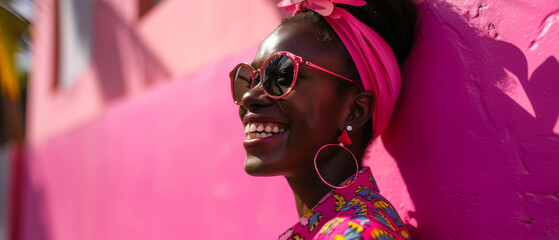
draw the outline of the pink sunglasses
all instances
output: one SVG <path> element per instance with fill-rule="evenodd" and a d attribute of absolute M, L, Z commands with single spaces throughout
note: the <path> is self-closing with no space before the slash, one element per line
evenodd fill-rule
<path fill-rule="evenodd" d="M 273 55 L 265 61 L 260 69 L 255 70 L 247 63 L 240 63 L 230 72 L 231 86 L 233 98 L 236 104 L 240 105 L 244 94 L 255 86 L 255 81 L 259 76 L 262 88 L 267 96 L 273 99 L 281 99 L 287 96 L 292 90 L 296 82 L 299 69 L 301 63 L 348 81 L 355 85 L 362 91 L 362 87 L 356 82 L 350 79 L 325 69 L 308 61 L 304 61 L 302 57 L 296 55 L 289 52 L 279 52 Z"/>

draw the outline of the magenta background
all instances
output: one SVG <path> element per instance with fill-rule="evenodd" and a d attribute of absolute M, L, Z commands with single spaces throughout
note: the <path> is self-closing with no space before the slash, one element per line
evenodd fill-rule
<path fill-rule="evenodd" d="M 36 1 L 39 9 L 35 29 L 34 63 L 29 100 L 28 139 L 23 177 L 20 232 L 23 239 L 273 239 L 297 220 L 292 194 L 282 177 L 255 178 L 243 173 L 242 129 L 229 93 L 228 70 L 238 62 L 251 60 L 258 44 L 278 23 L 279 15 L 272 1 L 252 0 L 245 5 L 227 1 L 207 1 L 193 5 L 181 0 L 166 0 L 141 19 L 135 19 L 133 1 L 99 0 L 95 2 L 95 55 L 90 66 L 72 89 L 63 91 L 52 88 L 53 15 L 51 0 Z M 376 142 L 368 160 L 384 195 L 396 206 L 416 239 L 552 239 L 558 237 L 559 191 L 559 66 L 557 61 L 559 32 L 559 3 L 553 0 L 531 1 L 440 1 L 432 0 L 421 6 L 416 46 L 403 69 L 403 89 L 391 125 L 381 141 Z"/>
<path fill-rule="evenodd" d="M 559 1 L 522 2 L 498 1 L 477 1 L 443 2 L 428 3 L 422 8 L 416 47 L 405 67 L 402 94 L 390 128 L 383 137 L 386 148 L 397 164 L 412 203 L 402 200 L 403 193 L 385 193 L 392 202 L 404 204 L 399 211 L 413 223 L 417 223 L 416 229 L 410 229 L 413 236 L 422 239 L 551 239 L 559 237 L 558 214 L 559 170 L 559 65 L 556 57 L 559 52 Z M 376 170 L 381 189 L 397 189 L 387 172 Z M 373 169 L 386 169 L 383 162 L 372 159 Z"/>

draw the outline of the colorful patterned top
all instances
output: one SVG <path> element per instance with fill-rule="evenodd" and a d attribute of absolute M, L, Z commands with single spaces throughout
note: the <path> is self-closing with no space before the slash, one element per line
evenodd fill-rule
<path fill-rule="evenodd" d="M 296 240 L 327 239 L 341 240 L 374 239 L 384 240 L 401 239 L 411 239 L 411 238 L 401 219 L 391 204 L 379 194 L 379 191 L 370 169 L 365 166 L 358 174 L 351 177 L 342 184 L 351 186 L 341 189 L 334 189 L 324 196 L 315 207 L 304 215 L 298 222 L 279 237 L 280 240 L 285 240 L 289 239 Z"/>

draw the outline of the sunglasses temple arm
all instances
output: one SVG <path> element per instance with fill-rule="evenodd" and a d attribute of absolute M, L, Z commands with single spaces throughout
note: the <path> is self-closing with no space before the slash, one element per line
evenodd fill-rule
<path fill-rule="evenodd" d="M 304 61 L 304 62 L 306 65 L 311 67 L 322 71 L 333 75 L 348 81 L 354 84 L 362 91 L 363 91 L 362 87 L 356 82 L 350 79 L 335 73 L 321 67 L 317 65 L 307 61 Z"/>

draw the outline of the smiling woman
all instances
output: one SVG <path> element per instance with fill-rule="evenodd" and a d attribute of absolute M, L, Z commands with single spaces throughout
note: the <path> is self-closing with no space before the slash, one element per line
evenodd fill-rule
<path fill-rule="evenodd" d="M 410 239 L 409 235 L 402 221 L 390 203 L 380 195 L 370 169 L 361 164 L 366 149 L 372 140 L 381 134 L 387 126 L 400 90 L 400 75 L 398 65 L 407 55 L 413 42 L 416 8 L 412 1 L 314 0 L 284 0 L 277 5 L 296 11 L 294 15 L 286 20 L 262 43 L 252 64 L 241 63 L 230 72 L 233 99 L 239 106 L 239 113 L 247 135 L 244 144 L 246 152 L 245 172 L 257 176 L 284 175 L 294 193 L 300 221 L 281 235 L 281 239 Z"/>

